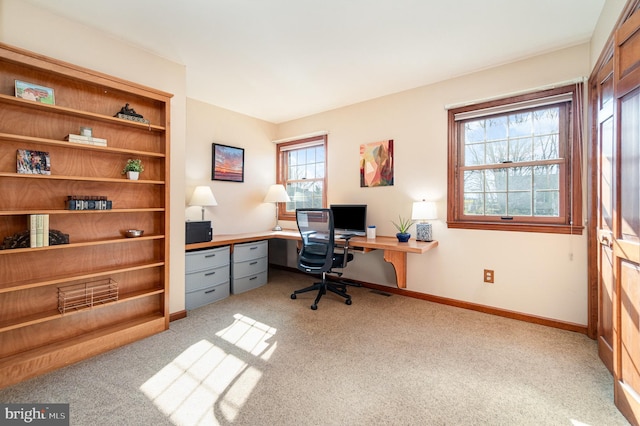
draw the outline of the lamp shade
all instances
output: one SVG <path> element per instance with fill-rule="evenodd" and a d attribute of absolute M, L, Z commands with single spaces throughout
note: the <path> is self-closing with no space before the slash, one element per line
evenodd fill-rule
<path fill-rule="evenodd" d="M 437 210 L 435 202 L 429 202 L 422 200 L 423 201 L 414 202 L 412 210 L 412 220 L 431 220 L 437 218 Z"/>
<path fill-rule="evenodd" d="M 216 206 L 217 202 L 209 186 L 197 186 L 195 189 L 189 202 L 189 206 Z"/>
<path fill-rule="evenodd" d="M 289 202 L 291 201 L 288 195 L 284 186 L 280 184 L 275 184 L 270 186 L 268 191 L 264 199 L 264 203 L 271 202 Z"/>

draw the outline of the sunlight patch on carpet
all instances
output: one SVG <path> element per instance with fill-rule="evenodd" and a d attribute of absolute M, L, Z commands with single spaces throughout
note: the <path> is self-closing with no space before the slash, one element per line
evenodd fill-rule
<path fill-rule="evenodd" d="M 228 327 L 218 332 L 216 336 L 240 349 L 238 354 L 227 353 L 222 347 L 229 347 L 222 342 L 217 346 L 209 340 L 204 339 L 190 346 L 143 384 L 140 389 L 156 406 L 162 412 L 177 424 L 202 425 L 213 425 L 232 422 L 253 391 L 262 376 L 262 372 L 252 364 L 252 358 L 258 357 L 263 360 L 268 360 L 275 350 L 276 344 L 270 341 L 276 333 L 276 329 L 240 314 L 235 314 L 233 323 Z"/>

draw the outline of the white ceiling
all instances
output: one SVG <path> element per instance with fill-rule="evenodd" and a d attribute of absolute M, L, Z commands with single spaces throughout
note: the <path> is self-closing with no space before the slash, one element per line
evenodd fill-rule
<path fill-rule="evenodd" d="M 278 123 L 420 86 L 546 52 L 585 42 L 590 39 L 605 0 L 149 0 L 27 0 L 32 4 L 98 29 L 187 67 L 187 96 L 251 116 Z"/>

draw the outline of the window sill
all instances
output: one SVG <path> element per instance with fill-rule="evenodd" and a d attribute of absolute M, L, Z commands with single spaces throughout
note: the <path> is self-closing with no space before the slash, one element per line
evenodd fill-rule
<path fill-rule="evenodd" d="M 457 229 L 474 229 L 483 230 L 506 231 L 526 232 L 545 233 L 582 235 L 584 226 L 559 225 L 545 224 L 513 223 L 477 222 L 451 221 L 453 222 L 447 222 L 447 227 Z"/>

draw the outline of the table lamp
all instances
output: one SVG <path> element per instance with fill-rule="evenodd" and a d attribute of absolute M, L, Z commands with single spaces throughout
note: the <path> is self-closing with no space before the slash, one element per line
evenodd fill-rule
<path fill-rule="evenodd" d="M 413 202 L 412 215 L 412 220 L 416 220 L 421 221 L 416 224 L 416 240 L 421 241 L 432 241 L 432 225 L 425 221 L 428 220 L 437 219 L 437 210 L 435 202 L 428 202 L 423 200 L 418 202 Z"/>
<path fill-rule="evenodd" d="M 201 206 L 202 217 L 202 221 L 204 221 L 204 206 L 216 206 L 217 202 L 209 186 L 197 186 L 194 191 L 189 202 L 189 206 Z"/>
<path fill-rule="evenodd" d="M 275 206 L 276 225 L 271 229 L 274 231 L 281 231 L 282 229 L 278 223 L 278 202 L 289 202 L 291 201 L 288 195 L 284 186 L 280 184 L 275 184 L 271 185 L 265 197 L 264 202 L 274 202 Z"/>

